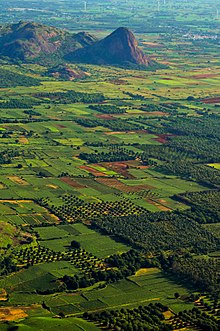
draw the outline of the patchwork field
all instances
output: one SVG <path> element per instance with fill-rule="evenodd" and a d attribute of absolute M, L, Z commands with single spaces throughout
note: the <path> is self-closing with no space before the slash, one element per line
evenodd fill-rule
<path fill-rule="evenodd" d="M 2 2 L 0 14 L 0 36 L 10 30 L 10 26 L 4 27 L 3 22 L 9 22 L 34 21 L 28 28 L 28 36 L 34 28 L 34 39 L 42 36 L 41 43 L 63 44 L 62 57 L 74 37 L 65 39 L 69 32 L 88 31 L 80 36 L 75 46 L 93 41 L 92 33 L 101 39 L 121 25 L 130 27 L 139 41 L 140 48 L 150 57 L 153 67 L 96 65 L 83 63 L 71 63 L 66 57 L 64 62 L 56 52 L 25 60 L 2 56 L 0 44 L 0 234 L 0 331 L 39 331 L 67 330 L 82 331 L 112 330 L 117 331 L 144 330 L 217 331 L 219 327 L 219 285 L 220 227 L 219 190 L 220 186 L 219 127 L 220 87 L 219 35 L 215 1 L 182 1 L 146 2 L 140 1 L 95 1 L 82 4 L 77 0 L 72 7 L 66 2 L 43 2 L 36 4 L 26 0 L 24 4 L 17 6 L 16 1 Z M 26 37 L 25 33 L 18 43 L 22 48 Z M 30 53 L 39 50 L 37 49 L 27 46 Z M 41 25 L 42 16 L 48 27 Z M 57 28 L 63 26 L 62 34 Z M 64 77 L 63 70 L 69 75 Z"/>

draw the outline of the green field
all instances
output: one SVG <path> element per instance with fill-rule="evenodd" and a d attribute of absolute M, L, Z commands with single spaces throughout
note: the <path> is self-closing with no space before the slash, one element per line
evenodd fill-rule
<path fill-rule="evenodd" d="M 219 142 L 220 110 L 219 77 L 220 72 L 218 19 L 216 0 L 190 1 L 121 1 L 96 1 L 84 3 L 78 0 L 71 7 L 67 1 L 42 2 L 37 4 L 27 1 L 2 2 L 0 14 L 0 194 L 0 330 L 42 331 L 63 330 L 83 331 L 110 330 L 144 330 L 137 319 L 134 329 L 125 316 L 125 309 L 139 309 L 141 322 L 143 306 L 158 303 L 166 305 L 165 322 L 173 324 L 175 330 L 194 330 L 219 329 L 219 303 L 220 211 L 219 207 L 220 169 Z M 120 26 L 126 26 L 133 32 L 142 50 L 153 62 L 153 66 L 145 67 L 128 63 L 124 66 L 70 62 L 67 50 L 94 42 L 92 35 L 101 40 Z M 107 321 L 106 326 L 94 321 L 98 313 Z M 119 326 L 115 324 L 118 314 L 115 309 L 124 315 Z M 23 29 L 18 40 L 13 37 L 19 26 Z M 75 36 L 70 34 L 85 31 L 72 45 Z M 90 320 L 83 314 L 88 312 L 93 314 Z M 46 54 L 38 53 L 41 47 L 46 49 Z M 8 45 L 3 48 L 5 33 Z M 40 43 L 32 47 L 38 37 Z M 204 325 L 196 323 L 204 318 Z M 48 42 L 55 47 L 52 52 Z M 67 76 L 61 76 L 63 68 Z M 4 52 L 9 46 L 10 54 Z"/>

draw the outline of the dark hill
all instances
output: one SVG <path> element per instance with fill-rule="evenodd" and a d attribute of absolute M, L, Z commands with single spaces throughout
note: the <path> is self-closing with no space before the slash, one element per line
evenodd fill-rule
<path fill-rule="evenodd" d="M 95 64 L 123 65 L 128 64 L 140 65 L 149 66 L 153 64 L 153 63 L 143 52 L 138 46 L 137 40 L 132 32 L 126 28 L 121 27 L 116 30 L 111 34 L 105 38 L 97 42 L 92 45 L 76 51 L 68 55 L 67 58 L 74 61 Z"/>
<path fill-rule="evenodd" d="M 53 27 L 33 22 L 21 22 L 5 26 L 0 28 L 0 57 L 5 56 L 14 60 L 28 61 L 55 66 L 59 64 L 64 64 L 64 61 L 94 64 L 101 65 L 99 64 L 110 65 L 140 67 L 154 67 L 155 63 L 147 56 L 143 52 L 138 46 L 137 40 L 134 35 L 129 29 L 121 27 L 116 30 L 104 39 L 98 41 L 95 37 L 85 32 L 81 32 L 76 34 L 71 34 L 70 32 Z M 59 70 L 57 74 L 60 78 L 73 75 L 69 79 L 73 78 L 74 74 L 72 75 L 69 70 Z"/>
<path fill-rule="evenodd" d="M 0 55 L 6 56 L 14 59 L 27 60 L 43 57 L 45 58 L 50 54 L 61 58 L 65 55 L 78 49 L 92 44 L 97 40 L 90 35 L 85 33 L 73 34 L 63 30 L 37 23 L 29 22 L 21 22 L 7 26 L 1 36 L 0 41 Z"/>

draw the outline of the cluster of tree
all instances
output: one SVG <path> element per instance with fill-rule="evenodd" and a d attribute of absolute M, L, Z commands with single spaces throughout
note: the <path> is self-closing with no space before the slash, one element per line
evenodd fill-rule
<path fill-rule="evenodd" d="M 142 104 L 140 108 L 140 110 L 148 112 L 152 112 L 157 111 L 167 113 L 174 115 L 178 113 L 178 109 L 179 107 L 184 108 L 188 108 L 176 103 L 161 103 L 159 104 Z"/>
<path fill-rule="evenodd" d="M 143 95 L 137 94 L 136 94 L 129 92 L 125 91 L 127 92 L 124 91 L 123 93 L 126 95 L 127 95 L 133 99 L 134 100 L 145 100 L 145 97 Z"/>
<path fill-rule="evenodd" d="M 107 215 L 118 216 L 125 215 L 142 214 L 145 210 L 144 208 L 136 205 L 130 200 L 124 200 L 126 199 L 115 201 L 105 201 L 94 203 L 85 202 L 79 199 L 75 199 L 75 201 L 73 204 L 70 199 L 60 206 L 49 205 L 47 201 L 47 207 L 61 219 L 70 222 L 78 220 L 82 221 L 83 220 L 90 219 L 92 220 L 100 217 L 100 215 Z"/>
<path fill-rule="evenodd" d="M 151 158 L 155 158 L 162 161 L 170 161 L 174 162 L 177 160 L 187 160 L 189 157 L 189 155 L 185 152 L 178 151 L 177 149 L 172 147 L 172 148 L 168 145 L 141 145 L 137 144 L 136 147 L 143 151 L 142 158 L 145 159 Z"/>
<path fill-rule="evenodd" d="M 112 283 L 124 278 L 130 276 L 135 273 L 138 269 L 143 268 L 155 266 L 157 262 L 154 260 L 150 260 L 135 250 L 131 250 L 121 255 L 114 255 L 109 257 L 105 259 L 105 263 L 108 267 L 107 269 L 103 268 L 98 270 L 94 268 L 90 269 L 91 270 L 87 274 L 70 276 L 66 275 L 61 279 L 65 284 L 68 290 L 75 290 L 79 288 L 83 288 L 94 285 L 96 282 L 104 281 L 108 283 Z M 75 247 L 76 242 L 74 242 Z"/>
<path fill-rule="evenodd" d="M 0 276 L 2 275 L 6 275 L 12 272 L 18 271 L 17 270 L 17 268 L 13 260 L 12 256 L 0 256 Z"/>
<path fill-rule="evenodd" d="M 163 269 L 174 274 L 178 278 L 192 284 L 197 288 L 198 288 L 202 291 L 208 291 L 214 293 L 219 293 L 220 289 L 219 288 L 220 277 L 219 270 L 220 263 L 219 263 L 218 259 L 211 258 L 207 259 L 208 258 L 197 257 L 186 254 L 181 256 L 175 255 L 171 255 L 167 257 L 161 254 L 158 258 Z"/>
<path fill-rule="evenodd" d="M 121 149 L 115 151 L 111 151 L 108 153 L 100 152 L 102 153 L 94 153 L 90 154 L 86 153 L 80 153 L 79 158 L 83 159 L 81 160 L 85 160 L 89 163 L 111 162 L 123 161 L 134 160 L 136 157 L 135 153 L 132 151 L 127 151 L 130 153 L 126 153 L 126 151 L 122 151 Z"/>
<path fill-rule="evenodd" d="M 184 212 L 185 214 L 190 216 L 191 219 L 193 219 L 199 223 L 203 224 L 210 223 L 219 223 L 220 221 L 220 203 L 219 205 L 220 197 L 220 191 L 218 190 L 210 190 L 206 191 L 198 192 L 193 192 L 182 194 L 180 194 L 173 197 L 183 202 L 190 205 L 191 209 Z"/>
<path fill-rule="evenodd" d="M 89 108 L 93 110 L 95 110 L 102 113 L 109 114 L 121 114 L 126 112 L 126 109 L 125 108 L 121 108 L 117 106 L 108 104 L 103 105 L 99 104 L 101 105 L 90 105 Z"/>
<path fill-rule="evenodd" d="M 180 312 L 176 315 L 172 321 L 173 326 L 178 325 L 178 328 L 181 328 L 185 326 L 195 327 L 202 331 L 218 331 L 220 328 L 220 321 L 215 318 L 215 317 L 211 316 L 204 312 L 202 312 L 197 308 L 193 308 L 192 310 Z"/>
<path fill-rule="evenodd" d="M 83 102 L 84 103 L 96 103 L 104 101 L 104 95 L 100 93 L 92 93 L 78 92 L 71 90 L 70 90 L 66 92 L 59 92 L 41 93 L 35 94 L 35 97 L 39 98 L 44 100 L 44 101 L 49 99 L 50 101 L 51 102 L 64 104 L 71 103 Z"/>
<path fill-rule="evenodd" d="M 165 318 L 163 313 L 169 309 L 160 303 L 153 304 L 151 303 L 147 306 L 139 306 L 138 308 L 130 309 L 124 309 L 98 312 L 94 313 L 87 313 L 87 312 L 83 314 L 84 319 L 85 319 L 98 323 L 104 328 L 109 330 L 122 331 L 166 331 L 173 330 L 172 326 L 163 322 Z"/>
<path fill-rule="evenodd" d="M 30 108 L 34 106 L 35 105 L 39 104 L 39 101 L 32 99 L 24 98 L 26 99 L 12 99 L 0 102 L 0 108 L 3 109 L 7 109 L 20 108 L 18 109 L 26 108 Z"/>
<path fill-rule="evenodd" d="M 108 128 L 114 131 L 128 131 L 139 130 L 144 129 L 144 126 L 140 125 L 141 124 L 134 123 L 127 121 L 119 119 L 113 119 L 108 121 L 103 119 L 96 118 L 77 118 L 79 119 L 74 119 L 76 123 L 86 127 L 92 127 L 103 126 Z"/>
<path fill-rule="evenodd" d="M 140 151 L 140 153 L 124 148 L 118 145 L 113 145 L 111 146 L 107 146 L 109 147 L 109 151 L 108 153 L 102 152 L 98 153 L 90 153 L 92 154 L 86 153 L 82 153 L 78 156 L 82 159 L 85 160 L 89 163 L 112 162 L 125 161 L 139 159 L 143 162 L 144 165 L 152 165 L 156 166 L 157 164 L 156 162 L 150 159 L 149 160 L 148 154 Z"/>
<path fill-rule="evenodd" d="M 164 122 L 163 125 L 166 128 L 167 132 L 172 133 L 176 135 L 187 136 L 201 137 L 209 139 L 220 139 L 220 134 L 219 130 L 220 120 L 219 116 L 215 115 L 209 115 L 211 116 L 193 117 L 174 117 L 176 118 L 170 117 L 166 119 L 168 120 Z"/>
<path fill-rule="evenodd" d="M 24 114 L 26 114 L 30 116 L 40 116 L 41 114 L 35 110 L 29 109 L 31 110 L 24 110 Z"/>
<path fill-rule="evenodd" d="M 28 247 L 20 249 L 14 249 L 12 252 L 13 256 L 13 260 L 19 268 L 27 268 L 36 264 L 48 262 L 63 261 L 67 261 L 74 265 L 77 268 L 83 269 L 83 272 L 87 273 L 91 278 L 91 272 L 105 271 L 106 266 L 103 260 L 99 259 L 91 254 L 80 248 L 80 244 L 76 241 L 72 241 L 68 251 L 64 252 L 56 252 L 47 248 L 41 246 L 33 247 Z M 40 241 L 38 233 L 36 235 Z M 57 239 L 62 239 L 58 237 Z"/>
<path fill-rule="evenodd" d="M 12 159 L 13 158 L 19 156 L 20 153 L 18 151 L 14 150 L 7 150 L 0 152 L 0 164 L 10 164 Z"/>
<path fill-rule="evenodd" d="M 0 71 L 0 88 L 4 88 L 20 86 L 35 86 L 40 85 L 40 80 L 37 79 L 29 76 L 13 72 L 12 71 L 1 68 Z"/>
<path fill-rule="evenodd" d="M 185 136 L 180 136 L 169 139 L 169 147 L 175 150 L 180 153 L 185 153 L 190 159 L 194 159 L 196 161 L 205 162 L 209 163 L 220 162 L 219 148 L 218 148 L 220 141 L 219 139 L 215 138 L 210 138 L 198 137 L 191 135 L 192 136 L 187 136 L 183 135 Z"/>
<path fill-rule="evenodd" d="M 105 259 L 105 262 L 109 265 L 113 267 L 117 267 L 119 269 L 124 272 L 124 271 L 128 273 L 129 274 L 133 274 L 138 270 L 141 268 L 147 268 L 152 267 L 156 265 L 158 265 L 156 261 L 156 260 L 147 258 L 143 255 L 138 252 L 137 250 L 131 249 L 131 250 L 125 253 L 118 255 L 120 254 L 115 254 Z"/>
<path fill-rule="evenodd" d="M 191 162 L 187 162 L 184 160 L 176 160 L 176 162 L 167 162 L 157 167 L 156 170 L 166 174 L 170 174 L 177 175 L 184 179 L 191 180 L 195 180 L 199 182 L 204 185 L 211 186 L 218 186 L 220 183 L 220 174 L 219 170 L 210 167 L 205 165 L 197 164 Z"/>
<path fill-rule="evenodd" d="M 180 212 L 161 212 L 153 213 L 145 211 L 144 213 L 137 215 L 131 215 L 118 217 L 114 217 L 110 215 L 104 217 L 101 215 L 92 221 L 93 226 L 104 231 L 109 234 L 119 237 L 122 241 L 146 250 L 146 251 L 157 252 L 162 249 L 163 250 L 191 249 L 196 252 L 204 252 L 217 250 L 220 244 L 220 240 L 215 238 L 214 236 L 204 229 L 196 222 L 184 213 Z"/>

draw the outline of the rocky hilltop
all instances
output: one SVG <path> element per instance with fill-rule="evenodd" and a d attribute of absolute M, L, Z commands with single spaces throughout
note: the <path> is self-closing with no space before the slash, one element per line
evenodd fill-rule
<path fill-rule="evenodd" d="M 108 36 L 105 38 L 91 45 L 76 51 L 72 53 L 67 56 L 70 60 L 80 62 L 95 64 L 110 64 L 114 65 L 133 64 L 144 65 L 148 66 L 152 64 L 152 62 L 149 57 L 144 54 L 142 50 L 138 47 L 138 43 L 134 35 L 130 30 L 126 28 L 120 27 Z"/>
<path fill-rule="evenodd" d="M 0 56 L 4 56 L 23 61 L 45 62 L 45 64 L 52 62 L 61 63 L 65 61 L 83 63 L 102 65 L 134 65 L 149 66 L 153 65 L 153 61 L 138 47 L 138 43 L 133 33 L 127 28 L 121 27 L 100 41 L 95 37 L 85 32 L 74 34 L 63 30 L 37 23 L 29 22 L 20 22 L 16 24 L 9 25 L 0 31 Z"/>
<path fill-rule="evenodd" d="M 31 60 L 42 57 L 46 57 L 50 54 L 54 57 L 61 58 L 65 55 L 78 49 L 88 46 L 98 40 L 96 38 L 86 33 L 72 34 L 64 30 L 59 29 L 41 24 L 32 22 L 19 22 L 19 23 L 10 25 L 1 33 L 0 44 L 0 55 L 22 60 Z"/>

